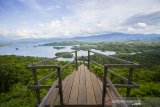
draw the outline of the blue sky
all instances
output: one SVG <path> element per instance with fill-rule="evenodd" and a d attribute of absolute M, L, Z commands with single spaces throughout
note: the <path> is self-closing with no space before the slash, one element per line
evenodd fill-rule
<path fill-rule="evenodd" d="M 102 33 L 120 32 L 125 33 L 155 33 L 160 34 L 160 0 L 0 0 L 0 36 L 12 38 L 38 38 L 61 37 L 66 37 L 83 36 Z"/>

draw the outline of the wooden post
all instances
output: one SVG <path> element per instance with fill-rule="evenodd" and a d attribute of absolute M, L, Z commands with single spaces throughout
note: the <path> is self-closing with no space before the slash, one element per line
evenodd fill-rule
<path fill-rule="evenodd" d="M 34 78 L 34 85 L 38 85 L 38 81 L 37 77 L 38 73 L 37 73 L 36 69 L 32 69 Z M 36 91 L 37 97 L 36 95 L 37 99 L 39 105 L 40 103 L 40 90 L 38 89 L 36 89 Z"/>
<path fill-rule="evenodd" d="M 133 67 L 129 68 L 129 70 L 128 80 L 128 84 L 129 86 L 132 82 L 133 71 Z M 129 97 L 130 97 L 131 88 L 129 87 L 128 86 L 126 96 Z"/>
<path fill-rule="evenodd" d="M 105 98 L 106 92 L 106 88 L 107 80 L 106 82 L 107 72 L 107 68 L 108 70 L 107 66 L 104 66 L 104 72 L 103 83 L 103 87 L 102 100 L 102 106 L 104 107 L 105 105 Z"/>
<path fill-rule="evenodd" d="M 59 89 L 60 99 L 60 103 L 62 107 L 63 105 L 63 97 L 62 88 L 62 84 L 61 71 L 61 67 L 57 67 L 57 72 L 59 80 L 58 83 Z"/>
<path fill-rule="evenodd" d="M 78 64 L 77 55 L 77 51 L 75 51 L 75 56 L 76 66 L 76 70 L 78 70 Z"/>
<path fill-rule="evenodd" d="M 88 49 L 88 70 L 90 67 L 90 51 Z"/>
<path fill-rule="evenodd" d="M 113 79 L 113 75 L 114 74 L 110 73 L 110 78 L 111 82 Z"/>

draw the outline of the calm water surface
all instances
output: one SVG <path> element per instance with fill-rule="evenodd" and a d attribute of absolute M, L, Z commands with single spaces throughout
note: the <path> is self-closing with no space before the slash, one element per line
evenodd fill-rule
<path fill-rule="evenodd" d="M 53 46 L 39 46 L 37 45 L 43 44 L 45 43 L 16 43 L 10 46 L 1 46 L 0 49 L 0 55 L 11 55 L 26 56 L 44 57 L 51 58 L 55 57 L 55 53 L 60 52 L 71 52 L 75 50 L 70 49 L 73 47 L 71 46 L 65 46 L 65 48 L 63 49 L 58 50 L 53 48 Z M 93 51 L 107 55 L 112 55 L 117 54 L 113 51 L 109 51 L 103 52 L 98 50 L 92 49 L 92 51 Z M 78 56 L 87 56 L 88 54 L 88 52 L 84 51 L 78 51 Z M 58 58 L 58 60 L 68 61 L 73 60 L 73 58 Z"/>

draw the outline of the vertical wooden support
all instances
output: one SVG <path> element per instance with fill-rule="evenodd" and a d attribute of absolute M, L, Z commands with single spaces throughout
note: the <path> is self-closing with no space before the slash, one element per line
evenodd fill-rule
<path fill-rule="evenodd" d="M 58 66 L 57 68 L 57 72 L 59 80 L 58 83 L 59 89 L 60 99 L 60 103 L 62 107 L 63 105 L 63 97 L 62 88 L 62 84 L 61 71 L 61 67 Z"/>
<path fill-rule="evenodd" d="M 133 71 L 133 67 L 129 68 L 129 70 L 128 80 L 128 84 L 129 86 L 132 82 Z M 130 97 L 131 88 L 129 87 L 128 86 L 126 96 L 129 97 Z"/>
<path fill-rule="evenodd" d="M 102 100 L 102 106 L 104 107 L 105 105 L 105 98 L 106 92 L 106 88 L 107 80 L 106 82 L 107 72 L 107 68 L 108 70 L 107 66 L 104 66 L 104 72 L 103 83 L 103 87 Z"/>
<path fill-rule="evenodd" d="M 38 73 L 37 73 L 36 69 L 32 69 L 34 78 L 34 85 L 38 85 L 38 81 L 37 77 Z M 37 97 L 36 95 L 37 99 L 39 105 L 40 103 L 40 90 L 38 89 L 36 89 L 36 91 Z"/>
<path fill-rule="evenodd" d="M 78 70 L 78 64 L 77 55 L 77 51 L 75 51 L 75 56 L 76 66 L 76 70 Z"/>
<path fill-rule="evenodd" d="M 110 80 L 112 81 L 114 77 L 112 73 L 110 73 Z"/>
<path fill-rule="evenodd" d="M 88 49 L 88 70 L 90 67 L 90 51 Z"/>

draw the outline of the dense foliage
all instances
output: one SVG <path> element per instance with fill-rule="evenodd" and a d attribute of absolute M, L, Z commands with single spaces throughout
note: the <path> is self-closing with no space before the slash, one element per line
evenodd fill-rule
<path fill-rule="evenodd" d="M 10 55 L 6 55 L 4 56 L 0 56 L 0 107 L 34 107 L 37 103 L 36 97 L 34 91 L 32 91 L 27 87 L 31 84 L 33 84 L 33 75 L 31 71 L 27 69 L 26 70 L 26 66 L 33 64 L 42 60 L 45 60 L 46 58 L 29 57 L 17 56 Z M 43 76 L 47 75 L 52 72 L 54 71 L 50 69 L 44 69 L 42 70 L 37 70 L 38 74 L 38 79 L 42 78 Z M 62 70 L 62 78 L 64 78 L 73 71 L 73 65 L 69 66 L 66 69 Z M 53 76 L 42 83 L 43 84 L 49 85 L 53 84 L 53 83 L 57 77 L 58 76 L 54 75 Z M 49 64 L 60 65 L 62 66 L 66 64 L 68 62 L 59 61 L 55 61 L 57 60 L 49 62 Z M 47 90 L 41 90 L 41 97 L 44 97 L 45 93 L 46 95 Z"/>
<path fill-rule="evenodd" d="M 61 42 L 53 42 L 40 45 L 41 46 L 67 46 L 74 45 L 78 45 L 82 42 L 74 41 L 63 41 Z"/>
<path fill-rule="evenodd" d="M 54 46 L 53 48 L 58 50 L 63 49 L 66 47 L 58 46 Z"/>
<path fill-rule="evenodd" d="M 13 44 L 11 43 L 1 43 L 0 41 L 0 46 L 9 46 Z"/>
<path fill-rule="evenodd" d="M 113 56 L 117 57 L 131 61 L 137 63 L 138 63 L 142 66 L 139 68 L 134 70 L 133 80 L 134 82 L 139 84 L 140 86 L 140 88 L 136 89 L 132 89 L 131 96 L 146 97 L 160 97 L 160 75 L 160 59 L 159 61 L 160 55 L 160 45 L 157 43 L 138 43 L 136 42 L 131 44 L 131 47 L 129 44 L 127 48 L 131 53 L 135 51 L 139 53 L 131 54 L 127 54 L 129 53 L 123 54 L 117 54 Z M 91 57 L 91 59 L 103 65 L 103 64 L 112 63 L 121 63 L 110 59 L 103 57 L 99 55 L 95 54 L 95 55 Z M 113 71 L 127 78 L 128 69 L 126 68 L 127 69 L 121 68 L 123 69 L 114 68 Z M 92 66 L 94 72 L 99 71 L 98 74 L 98 75 L 102 76 L 103 74 L 103 68 L 93 65 Z M 115 83 L 121 83 L 121 81 L 117 78 L 112 78 L 112 82 Z M 124 48 L 123 44 L 120 47 L 118 43 L 118 46 L 114 45 L 116 46 L 112 48 L 113 50 L 117 48 L 118 49 L 120 50 Z M 122 95 L 125 96 L 126 90 L 124 89 L 118 89 L 119 93 L 120 91 Z M 136 48 L 138 44 L 142 44 L 142 47 L 141 45 L 143 51 L 139 52 L 139 48 Z M 131 49 L 134 47 L 136 49 Z M 128 43 L 123 43 L 125 44 L 127 44 Z M 105 48 L 107 48 L 106 46 Z"/>
<path fill-rule="evenodd" d="M 58 52 L 54 55 L 57 56 L 61 56 L 61 54 L 63 58 L 72 58 L 73 56 L 73 54 L 68 52 Z"/>

